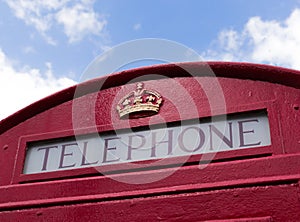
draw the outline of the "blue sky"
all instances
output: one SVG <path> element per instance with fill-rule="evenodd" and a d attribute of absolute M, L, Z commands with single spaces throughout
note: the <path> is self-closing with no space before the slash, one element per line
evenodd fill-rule
<path fill-rule="evenodd" d="M 154 0 L 150 1 L 134 0 L 34 0 L 0 0 L 0 99 L 1 105 L 0 120 L 35 101 L 56 91 L 79 82 L 81 75 L 92 60 L 105 51 L 117 45 L 127 41 L 143 38 L 158 38 L 172 40 L 184 45 L 196 51 L 205 60 L 230 61 L 243 61 L 276 65 L 300 70 L 300 0 L 254 0 L 250 1 L 242 0 Z"/>

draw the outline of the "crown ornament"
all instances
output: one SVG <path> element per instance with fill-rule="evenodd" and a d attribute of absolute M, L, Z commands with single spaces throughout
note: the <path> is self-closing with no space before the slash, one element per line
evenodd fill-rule
<path fill-rule="evenodd" d="M 122 98 L 117 105 L 117 110 L 119 114 L 120 118 L 130 117 L 133 118 L 145 117 L 146 116 L 152 115 L 159 112 L 160 107 L 163 101 L 161 95 L 157 92 L 153 90 L 150 90 L 144 89 L 144 83 L 140 82 L 136 84 L 136 90 L 132 92 L 131 92 Z"/>

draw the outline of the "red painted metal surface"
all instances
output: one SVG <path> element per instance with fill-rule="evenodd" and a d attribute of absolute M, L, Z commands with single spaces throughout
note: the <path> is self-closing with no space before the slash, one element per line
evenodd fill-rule
<path fill-rule="evenodd" d="M 161 65 L 125 71 L 111 75 L 107 78 L 99 78 L 62 91 L 35 103 L 0 122 L 0 221 L 162 221 L 300 221 L 299 183 L 300 175 L 300 135 L 299 131 L 300 119 L 300 72 L 292 70 L 258 64 L 210 62 L 211 63 L 193 63 Z M 133 89 L 135 84 L 124 84 L 141 75 L 150 76 L 157 73 L 166 77 L 153 80 L 148 78 L 144 81 L 146 86 L 161 93 L 166 98 L 158 116 L 129 120 L 130 128 L 197 118 L 206 118 L 212 115 L 231 114 L 264 110 L 268 113 L 271 135 L 271 145 L 252 149 L 236 150 L 217 153 L 212 162 L 205 168 L 200 170 L 198 165 L 201 155 L 192 156 L 174 173 L 162 180 L 146 184 L 128 184 L 117 181 L 124 179 L 142 181 L 150 177 L 158 177 L 173 170 L 181 162 L 181 158 L 171 158 L 167 164 L 149 168 L 151 161 L 144 161 L 129 170 L 123 164 L 101 167 L 102 171 L 111 173 L 110 177 L 101 175 L 94 167 L 36 174 L 23 174 L 23 168 L 26 152 L 26 144 L 30 142 L 72 136 L 74 132 L 82 134 L 128 128 L 128 121 L 119 119 L 115 107 L 120 98 Z M 213 99 L 218 100 L 218 95 L 214 86 L 216 79 L 221 86 L 226 104 L 226 109 L 211 104 L 207 94 L 216 95 Z M 170 86 L 175 83 L 189 94 L 189 98 L 183 96 L 183 91 Z M 196 104 L 197 112 L 191 112 L 190 103 Z M 196 76 L 192 77 L 181 68 L 193 71 Z M 208 64 L 216 76 L 211 76 L 207 70 Z M 80 108 L 74 113 L 74 100 Z M 74 91 L 81 93 L 74 98 Z M 176 108 L 174 101 L 182 106 Z M 74 117 L 77 121 L 74 127 Z"/>

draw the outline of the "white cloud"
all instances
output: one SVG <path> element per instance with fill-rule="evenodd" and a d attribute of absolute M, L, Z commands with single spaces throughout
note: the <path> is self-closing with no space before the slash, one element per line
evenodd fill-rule
<path fill-rule="evenodd" d="M 56 15 L 57 22 L 63 25 L 65 34 L 69 37 L 69 42 L 75 42 L 81 40 L 85 36 L 90 34 L 99 35 L 104 28 L 106 24 L 106 20 L 101 20 L 100 16 L 95 12 L 90 4 L 84 4 L 80 3 L 75 5 L 71 7 L 63 7 Z"/>
<path fill-rule="evenodd" d="M 242 31 L 230 30 L 223 30 L 219 35 L 217 43 L 217 48 L 213 50 L 209 50 L 202 54 L 203 57 L 207 59 L 213 59 L 235 61 L 245 61 L 263 63 L 282 66 L 296 69 L 300 69 L 300 30 L 299 26 L 300 22 L 300 9 L 295 9 L 285 21 L 270 20 L 264 20 L 259 17 L 251 17 L 245 25 Z"/>
<path fill-rule="evenodd" d="M 226 50 L 231 51 L 231 50 L 235 51 L 240 47 L 240 43 L 241 41 L 239 33 L 233 30 L 225 30 L 227 31 L 222 31 L 219 35 L 219 39 L 220 43 L 223 47 Z"/>
<path fill-rule="evenodd" d="M 24 107 L 50 94 L 67 87 L 77 83 L 72 80 L 65 77 L 55 78 L 52 72 L 52 68 L 50 63 L 46 63 L 46 70 L 43 74 L 41 70 L 28 67 L 25 67 L 20 70 L 17 70 L 10 61 L 2 50 L 0 48 L 0 101 L 1 105 L 0 114 L 0 120 Z"/>
<path fill-rule="evenodd" d="M 133 27 L 134 31 L 135 29 L 136 31 L 141 29 L 142 25 L 139 23 L 138 23 L 134 25 Z"/>
<path fill-rule="evenodd" d="M 23 53 L 27 54 L 36 53 L 36 50 L 31 46 L 27 46 L 23 48 L 22 51 Z"/>
<path fill-rule="evenodd" d="M 95 12 L 93 8 L 94 1 L 90 0 L 4 0 L 11 9 L 16 17 L 24 21 L 28 25 L 33 26 L 45 39 L 50 44 L 56 45 L 56 42 L 48 33 L 54 25 L 63 25 L 64 31 L 71 43 L 82 40 L 86 36 L 91 34 L 94 35 L 100 35 L 104 28 L 107 22 L 101 15 Z"/>

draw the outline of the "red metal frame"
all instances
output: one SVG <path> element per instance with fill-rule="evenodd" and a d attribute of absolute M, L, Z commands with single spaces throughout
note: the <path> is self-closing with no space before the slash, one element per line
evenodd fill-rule
<path fill-rule="evenodd" d="M 154 166 L 153 161 L 137 161 L 135 166 L 126 164 L 126 163 L 102 166 L 96 168 L 92 167 L 77 169 L 66 170 L 54 172 L 49 172 L 34 174 L 22 174 L 25 160 L 27 143 L 69 137 L 75 136 L 73 130 L 65 130 L 67 131 L 62 131 L 39 134 L 24 136 L 20 137 L 20 139 L 17 154 L 16 164 L 13 181 L 15 183 L 24 183 L 34 181 L 40 181 L 64 178 L 69 178 L 86 175 L 99 175 L 99 171 L 106 173 L 117 173 L 121 171 L 125 172 L 131 170 L 145 168 L 149 167 L 149 162 L 152 168 Z M 245 149 L 221 152 L 217 153 L 213 160 L 214 162 L 228 159 L 246 157 L 250 158 L 257 156 L 273 155 L 273 153 L 279 154 L 282 153 L 282 149 L 280 149 L 281 141 L 273 138 L 281 138 L 280 135 L 278 124 L 275 101 L 266 101 L 268 102 L 263 102 L 240 107 L 230 108 L 227 114 L 234 114 L 248 112 L 254 112 L 260 110 L 266 110 L 268 115 L 270 127 L 271 141 L 271 146 L 260 147 L 253 149 Z M 168 165 L 173 167 L 182 164 L 183 158 L 179 157 L 172 157 L 164 161 L 163 165 L 159 164 L 155 165 L 159 168 Z M 188 160 L 184 159 L 185 163 L 199 163 L 199 160 L 202 159 L 202 154 L 189 156 Z M 96 133 L 93 126 L 92 128 L 85 128 L 82 132 Z M 108 128 L 106 131 L 103 126 L 102 129 L 104 133 L 112 129 Z"/>

